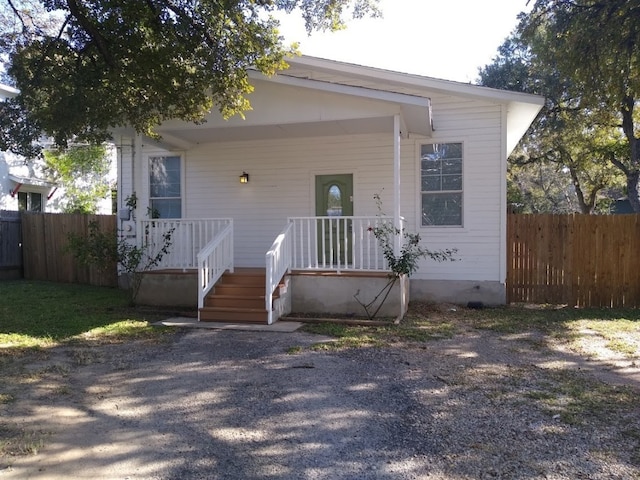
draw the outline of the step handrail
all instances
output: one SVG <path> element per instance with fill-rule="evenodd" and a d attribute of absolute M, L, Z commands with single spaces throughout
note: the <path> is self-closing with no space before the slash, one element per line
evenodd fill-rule
<path fill-rule="evenodd" d="M 287 225 L 276 238 L 271 247 L 265 256 L 266 264 L 265 299 L 265 305 L 268 315 L 268 324 L 272 324 L 273 320 L 273 294 L 284 276 L 291 269 L 292 257 L 292 223 L 288 223 Z"/>
<path fill-rule="evenodd" d="M 234 270 L 233 235 L 233 222 L 231 222 L 221 230 L 197 255 L 198 281 L 198 309 L 203 308 L 205 297 L 217 282 L 228 269 L 232 274 Z"/>

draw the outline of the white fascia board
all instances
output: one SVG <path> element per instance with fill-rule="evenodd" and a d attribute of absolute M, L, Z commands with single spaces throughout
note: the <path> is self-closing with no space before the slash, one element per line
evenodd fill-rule
<path fill-rule="evenodd" d="M 536 118 L 544 104 L 537 104 L 517 102 L 510 102 L 507 106 L 507 132 L 506 153 L 508 157 L 515 148 L 522 137 Z"/>
<path fill-rule="evenodd" d="M 418 108 L 408 105 L 403 105 L 401 108 L 401 127 L 403 137 L 406 137 L 405 133 L 410 133 L 423 135 L 427 137 L 431 137 L 433 133 L 433 122 L 430 105 L 427 109 L 422 108 Z"/>
<path fill-rule="evenodd" d="M 50 182 L 46 180 L 33 177 L 25 177 L 9 174 L 8 176 L 10 180 L 17 184 L 20 184 L 35 187 L 48 188 L 52 188 L 58 186 L 54 183 Z"/>
<path fill-rule="evenodd" d="M 406 138 L 409 133 L 415 133 L 431 137 L 433 131 L 432 126 L 433 124 L 431 102 L 430 98 L 380 90 L 302 78 L 286 75 L 286 70 L 283 74 L 267 77 L 256 71 L 250 70 L 249 74 L 250 78 L 269 81 L 275 83 L 290 86 L 305 88 L 326 92 L 346 95 L 392 103 L 400 106 L 402 136 Z"/>
<path fill-rule="evenodd" d="M 292 66 L 303 67 L 328 73 L 340 74 L 371 81 L 410 86 L 422 89 L 435 90 L 442 93 L 455 94 L 476 97 L 504 102 L 518 102 L 531 103 L 544 105 L 544 98 L 538 95 L 503 90 L 466 83 L 458 82 L 413 74 L 399 72 L 377 68 L 306 56 L 292 58 L 287 60 Z M 282 73 L 287 75 L 286 70 Z"/>
<path fill-rule="evenodd" d="M 0 96 L 7 98 L 12 98 L 18 95 L 20 92 L 19 90 L 13 87 L 4 84 L 0 84 Z"/>
<path fill-rule="evenodd" d="M 166 131 L 162 131 L 161 126 L 156 129 L 159 136 L 158 140 L 144 135 L 143 142 L 144 144 L 151 145 L 170 151 L 175 150 L 188 150 L 195 145 L 194 143 L 183 139 Z"/>
<path fill-rule="evenodd" d="M 279 74 L 269 77 L 265 76 L 258 72 L 250 69 L 249 74 L 250 78 L 269 81 L 276 83 L 328 92 L 360 97 L 400 104 L 412 105 L 427 108 L 431 108 L 431 102 L 429 98 L 361 87 L 354 86 L 302 78 L 291 76 L 287 76 L 286 70 Z"/>

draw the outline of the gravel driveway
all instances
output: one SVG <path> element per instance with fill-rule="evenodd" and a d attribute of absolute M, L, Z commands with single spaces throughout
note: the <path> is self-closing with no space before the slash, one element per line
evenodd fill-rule
<path fill-rule="evenodd" d="M 637 392 L 620 386 L 623 406 L 591 406 L 589 418 L 566 414 L 570 401 L 565 388 L 568 384 L 599 388 L 603 386 L 577 358 L 535 347 L 534 338 L 475 331 L 424 344 L 404 344 L 393 347 L 327 351 L 310 349 L 324 338 L 301 332 L 287 333 L 217 330 L 181 330 L 166 344 L 110 345 L 75 353 L 61 348 L 46 364 L 63 379 L 33 383 L 25 400 L 10 406 L 13 423 L 47 437 L 39 454 L 14 458 L 0 470 L 0 479 L 472 479 L 640 479 L 640 413 Z"/>

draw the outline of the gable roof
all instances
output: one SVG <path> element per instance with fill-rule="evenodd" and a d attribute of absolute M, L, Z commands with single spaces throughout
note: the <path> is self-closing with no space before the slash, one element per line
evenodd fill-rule
<path fill-rule="evenodd" d="M 400 114 L 400 130 L 402 135 L 417 134 L 430 138 L 438 123 L 432 117 L 431 95 L 450 95 L 485 101 L 506 106 L 506 139 L 507 155 L 511 152 L 543 106 L 544 98 L 539 96 L 501 90 L 307 56 L 288 58 L 289 68 L 268 78 L 256 70 L 249 70 L 249 77 L 256 90 L 249 97 L 253 108 L 243 115 L 224 120 L 218 111 L 211 112 L 204 123 L 197 125 L 177 120 L 169 120 L 156 129 L 162 138 L 161 145 L 170 148 L 187 149 L 198 143 L 286 137 L 296 137 L 392 131 L 394 115 Z"/>
<path fill-rule="evenodd" d="M 393 93 L 416 97 L 428 97 L 429 92 L 473 98 L 507 105 L 507 155 L 513 150 L 541 109 L 545 100 L 542 96 L 504 90 L 405 73 L 308 56 L 301 56 L 288 59 L 289 68 L 277 75 L 320 82 L 356 87 L 373 91 Z"/>

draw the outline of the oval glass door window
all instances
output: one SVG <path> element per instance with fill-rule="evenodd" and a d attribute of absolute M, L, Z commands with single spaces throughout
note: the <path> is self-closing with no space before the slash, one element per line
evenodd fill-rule
<path fill-rule="evenodd" d="M 327 216 L 342 216 L 342 193 L 339 187 L 335 184 L 330 186 L 328 190 L 327 205 Z"/>

